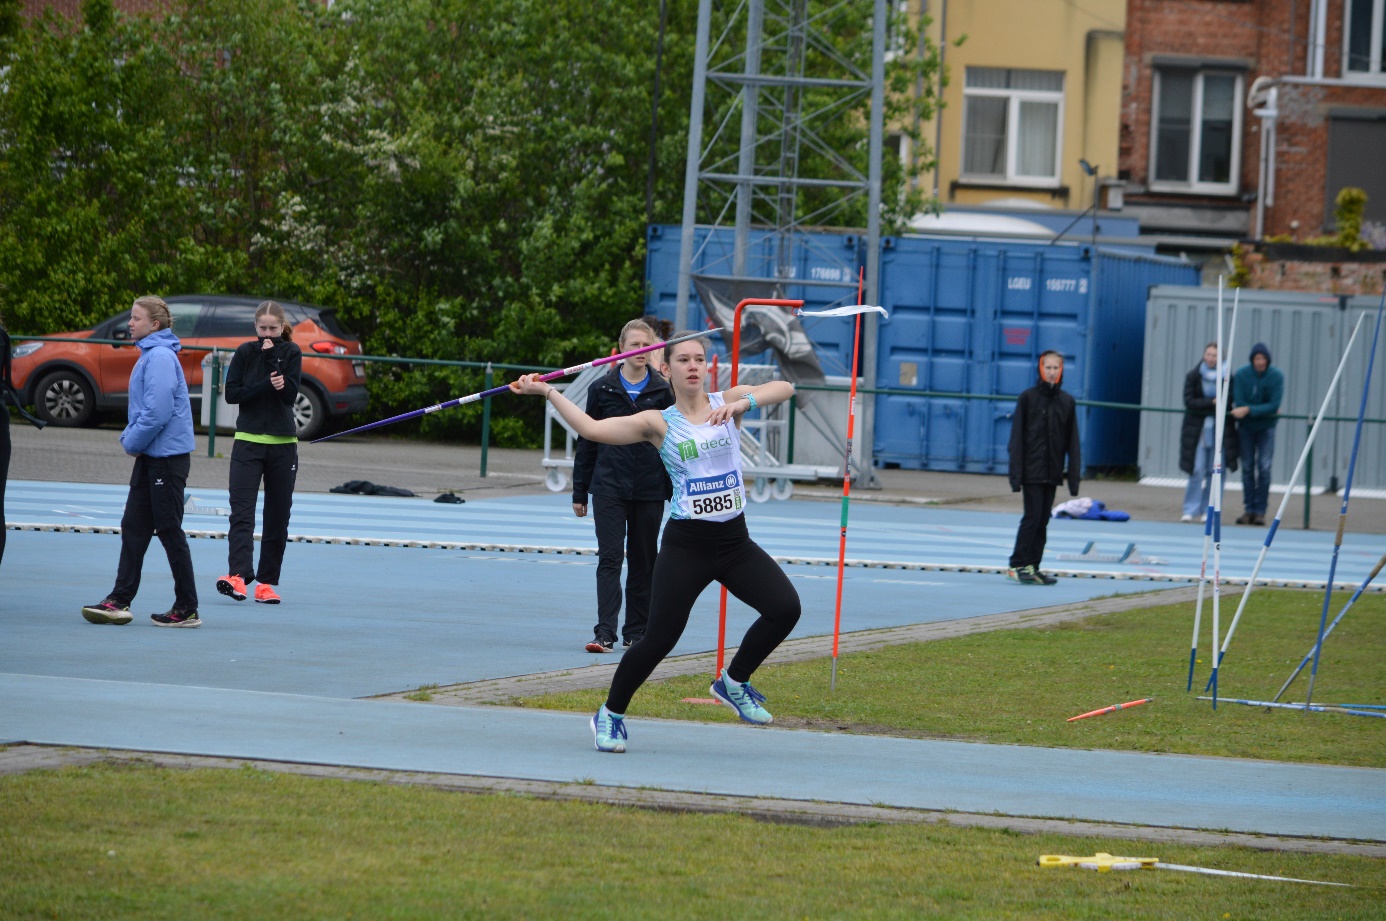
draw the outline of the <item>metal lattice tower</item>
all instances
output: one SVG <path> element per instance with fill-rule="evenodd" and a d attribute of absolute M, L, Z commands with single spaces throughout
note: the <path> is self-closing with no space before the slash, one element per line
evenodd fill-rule
<path fill-rule="evenodd" d="M 809 16 L 807 0 L 737 0 L 712 37 L 713 0 L 699 0 L 684 200 L 676 313 L 676 328 L 687 328 L 695 259 L 701 260 L 700 277 L 733 282 L 765 281 L 767 277 L 748 273 L 752 228 L 773 228 L 776 235 L 773 275 L 790 284 L 841 289 L 839 303 L 856 302 L 857 272 L 854 255 L 826 249 L 804 230 L 834 224 L 848 204 L 867 197 L 865 303 L 878 303 L 879 252 L 887 0 L 840 0 Z M 844 55 L 822 32 L 844 8 L 873 3 L 870 73 Z M 836 118 L 850 117 L 870 97 L 868 166 L 865 174 L 821 132 Z M 733 228 L 734 251 L 716 258 L 695 251 L 695 227 Z M 793 270 L 804 247 L 812 250 L 815 262 L 840 265 L 836 278 L 793 278 Z M 869 382 L 876 377 L 876 319 L 873 313 L 864 326 L 861 375 Z M 866 400 L 858 458 L 869 472 L 872 429 L 871 400 Z M 803 191 L 838 190 L 843 193 L 809 209 L 800 208 Z M 711 215 L 711 224 L 696 225 L 698 214 Z"/>

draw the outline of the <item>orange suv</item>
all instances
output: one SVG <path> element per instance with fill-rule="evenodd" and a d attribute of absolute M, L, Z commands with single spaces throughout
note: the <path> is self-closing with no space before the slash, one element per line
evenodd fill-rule
<path fill-rule="evenodd" d="M 13 346 L 13 381 L 23 400 L 34 405 L 37 416 L 57 426 L 79 426 L 94 423 L 98 411 L 126 409 L 129 377 L 140 350 L 131 344 L 26 341 Z M 325 358 L 316 356 L 362 354 L 359 340 L 340 327 L 333 309 L 279 300 L 293 329 L 293 338 L 303 351 L 302 386 L 293 409 L 300 439 L 312 439 L 323 431 L 330 417 L 362 411 L 366 408 L 365 362 Z M 215 346 L 231 351 L 254 336 L 254 312 L 261 300 L 249 297 L 184 295 L 167 298 L 175 333 L 185 346 Z M 87 330 L 55 336 L 129 341 L 129 309 Z M 179 353 L 192 401 L 200 405 L 203 387 L 203 361 L 209 352 L 187 348 Z"/>

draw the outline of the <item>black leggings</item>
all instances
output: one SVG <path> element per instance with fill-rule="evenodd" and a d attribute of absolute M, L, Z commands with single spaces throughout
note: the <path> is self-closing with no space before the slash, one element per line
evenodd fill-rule
<path fill-rule="evenodd" d="M 6 533 L 4 500 L 11 457 L 11 444 L 9 410 L 5 399 L 0 396 L 0 561 L 2 563 L 6 544 Z"/>
<path fill-rule="evenodd" d="M 256 581 L 270 585 L 279 585 L 282 563 L 286 547 L 298 457 L 296 443 L 264 444 L 238 439 L 233 444 L 229 473 L 230 517 L 228 533 L 229 574 L 240 576 L 247 584 Z M 265 494 L 259 570 L 254 567 L 253 544 L 256 505 L 262 480 Z"/>
<path fill-rule="evenodd" d="M 676 645 L 684 632 L 693 604 L 706 587 L 715 580 L 725 586 L 731 594 L 757 611 L 760 617 L 750 626 L 727 670 L 734 680 L 745 682 L 792 630 L 800 617 L 800 598 L 784 571 L 750 538 L 743 515 L 729 521 L 670 520 L 665 527 L 661 547 L 655 564 L 649 620 L 643 638 L 625 652 L 613 678 L 606 705 L 611 712 L 623 714 L 635 692 Z"/>

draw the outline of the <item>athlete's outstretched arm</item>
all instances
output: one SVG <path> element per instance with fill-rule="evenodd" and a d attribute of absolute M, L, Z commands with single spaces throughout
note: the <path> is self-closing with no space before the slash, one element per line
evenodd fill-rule
<path fill-rule="evenodd" d="M 747 399 L 748 394 L 754 401 L 756 406 L 769 406 L 788 401 L 794 394 L 794 385 L 786 381 L 770 381 L 756 386 L 739 385 L 722 392 L 725 402 L 723 406 L 713 410 L 708 419 L 708 424 L 716 425 L 741 416 L 751 408 L 751 401 Z"/>
<path fill-rule="evenodd" d="M 614 445 L 636 444 L 643 441 L 659 446 L 667 430 L 667 424 L 657 410 L 648 410 L 632 415 L 595 420 L 547 383 L 539 380 L 540 375 L 536 373 L 522 376 L 508 385 L 513 393 L 543 396 L 552 403 L 561 416 L 584 438 L 596 442 Z"/>

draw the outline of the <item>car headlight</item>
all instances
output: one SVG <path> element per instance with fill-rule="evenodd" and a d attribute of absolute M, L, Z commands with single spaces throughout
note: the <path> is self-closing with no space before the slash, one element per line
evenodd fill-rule
<path fill-rule="evenodd" d="M 34 353 L 43 347 L 45 343 L 36 341 L 19 343 L 13 348 L 11 353 L 13 358 L 20 358 Z"/>

